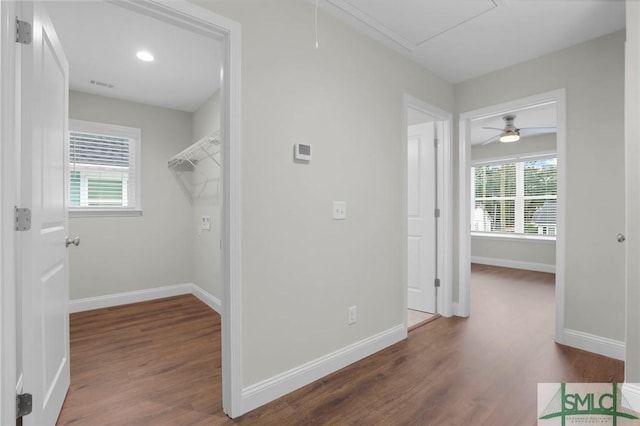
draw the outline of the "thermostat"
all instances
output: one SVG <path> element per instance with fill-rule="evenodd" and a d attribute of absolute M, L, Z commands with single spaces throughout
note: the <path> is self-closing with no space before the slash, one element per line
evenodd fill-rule
<path fill-rule="evenodd" d="M 310 161 L 311 159 L 311 145 L 307 144 L 295 144 L 294 147 L 294 158 L 298 160 L 306 161 Z"/>

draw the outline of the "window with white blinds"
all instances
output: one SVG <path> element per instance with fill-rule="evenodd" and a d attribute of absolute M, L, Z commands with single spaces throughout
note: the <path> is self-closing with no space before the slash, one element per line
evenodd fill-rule
<path fill-rule="evenodd" d="M 488 164 L 478 164 L 473 167 L 471 175 L 474 200 L 472 204 L 471 219 L 471 230 L 477 232 L 548 235 L 556 235 L 557 231 L 557 159 L 553 157 L 542 157 L 523 161 L 499 162 Z"/>
<path fill-rule="evenodd" d="M 141 214 L 140 176 L 140 145 L 141 133 L 140 129 L 78 120 L 69 120 L 69 210 L 72 215 L 93 214 L 103 214 L 120 215 Z"/>

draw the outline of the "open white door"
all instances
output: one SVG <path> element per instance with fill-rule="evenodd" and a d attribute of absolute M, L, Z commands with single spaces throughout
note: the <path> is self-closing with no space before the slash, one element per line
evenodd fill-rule
<path fill-rule="evenodd" d="M 408 269 L 407 273 L 408 285 L 408 294 L 407 305 L 409 309 L 432 313 L 436 313 L 436 291 L 435 284 L 437 261 L 437 225 L 435 216 L 436 202 L 436 148 L 434 144 L 436 127 L 433 121 L 428 122 L 428 115 L 421 113 L 425 118 L 425 122 L 421 124 L 409 125 L 408 130 L 407 204 L 408 220 L 407 252 L 408 258 Z"/>
<path fill-rule="evenodd" d="M 42 3 L 21 2 L 22 10 L 19 19 L 32 24 L 32 43 L 21 45 L 21 123 L 22 163 L 21 182 L 23 206 L 31 210 L 31 228 L 22 232 L 20 279 L 22 289 L 23 383 L 24 392 L 33 394 L 33 412 L 22 419 L 24 425 L 55 425 L 70 383 L 69 348 L 68 281 L 67 240 L 66 149 L 68 110 L 68 62 Z"/>

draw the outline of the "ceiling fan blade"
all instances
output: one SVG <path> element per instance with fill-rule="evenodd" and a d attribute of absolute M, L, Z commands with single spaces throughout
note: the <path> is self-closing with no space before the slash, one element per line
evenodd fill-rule
<path fill-rule="evenodd" d="M 519 128 L 519 130 L 543 130 L 551 132 L 554 132 L 558 129 L 555 127 L 522 127 L 524 128 Z"/>
<path fill-rule="evenodd" d="M 496 135 L 478 144 L 481 146 L 484 146 L 496 141 L 498 141 L 500 136 L 501 136 L 501 133 Z"/>
<path fill-rule="evenodd" d="M 556 133 L 557 129 L 556 127 L 529 127 L 527 128 L 523 128 L 519 129 L 521 136 L 541 135 L 542 134 Z"/>
<path fill-rule="evenodd" d="M 482 129 L 493 130 L 504 131 L 504 129 L 503 128 L 487 127 L 482 127 Z"/>

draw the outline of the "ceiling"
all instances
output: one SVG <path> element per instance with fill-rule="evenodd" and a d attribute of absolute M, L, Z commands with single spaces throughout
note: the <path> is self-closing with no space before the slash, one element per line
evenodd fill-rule
<path fill-rule="evenodd" d="M 457 83 L 623 29 L 625 25 L 625 6 L 622 0 L 321 0 L 319 5 L 349 24 L 425 67 L 448 82 Z M 322 21 L 319 25 L 322 32 Z"/>
<path fill-rule="evenodd" d="M 619 0 L 319 0 L 320 6 L 377 40 L 398 51 L 451 83 L 462 81 L 624 28 L 624 2 Z M 221 43 L 216 40 L 123 8 L 111 2 L 93 1 L 46 1 L 47 6 L 70 63 L 70 87 L 75 90 L 191 112 L 195 110 L 219 88 Z M 134 55 L 141 48 L 152 52 L 156 59 L 150 63 L 141 62 Z M 322 19 L 319 23 L 322 32 Z"/>
<path fill-rule="evenodd" d="M 211 38 L 132 11 L 111 3 L 99 1 L 47 1 L 46 5 L 70 65 L 70 89 L 190 112 L 199 108 L 220 87 L 221 43 Z M 136 58 L 136 52 L 143 49 L 151 52 L 156 59 L 152 62 L 143 62 Z"/>
<path fill-rule="evenodd" d="M 516 115 L 514 123 L 517 128 L 538 127 L 557 127 L 557 111 L 555 102 L 551 102 L 545 104 L 523 108 L 518 110 L 509 111 L 508 114 Z M 485 127 L 504 128 L 505 122 L 502 117 L 507 113 L 472 120 L 470 127 L 472 145 L 479 145 L 496 135 L 501 133 L 499 130 L 483 129 Z M 527 137 L 523 135 L 523 140 Z"/>

